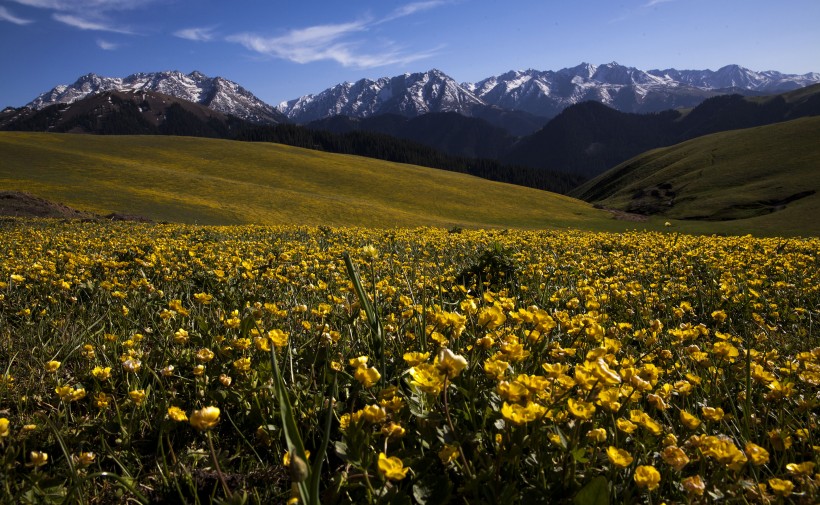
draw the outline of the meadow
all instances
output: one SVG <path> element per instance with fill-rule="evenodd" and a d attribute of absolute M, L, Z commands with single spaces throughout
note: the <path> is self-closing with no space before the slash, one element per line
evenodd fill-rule
<path fill-rule="evenodd" d="M 0 222 L 0 498 L 9 503 L 491 503 L 817 503 L 819 492 L 820 343 L 816 324 L 820 297 L 819 239 L 696 236 L 677 233 L 492 230 L 262 226 L 217 227 L 5 219 Z"/>
<path fill-rule="evenodd" d="M 613 232 L 636 230 L 663 231 L 668 221 L 674 230 L 687 233 L 780 236 L 816 236 L 820 228 L 812 218 L 818 208 L 816 195 L 787 205 L 785 209 L 763 215 L 748 213 L 726 221 L 679 219 L 687 214 L 635 216 L 617 220 L 612 213 L 575 198 L 452 172 L 349 155 L 334 154 L 270 143 L 255 143 L 187 137 L 143 136 L 109 136 L 13 132 L 0 132 L 0 189 L 24 192 L 83 211 L 104 215 L 115 213 L 141 216 L 155 221 L 207 225 L 280 225 L 390 227 L 436 226 L 445 228 L 522 229 L 568 228 Z M 816 177 L 810 170 L 820 158 L 812 150 L 806 154 L 785 141 L 776 149 L 759 157 L 767 162 L 754 169 L 754 154 L 733 165 L 721 181 L 718 172 L 729 169 L 721 165 L 688 192 L 698 196 L 685 207 L 708 213 L 719 211 L 711 196 L 722 194 L 720 206 L 788 196 L 799 191 L 816 188 Z M 699 162 L 689 145 L 682 155 L 687 161 L 674 166 L 696 167 Z M 758 140 L 743 143 L 740 150 L 772 144 Z M 605 200 L 603 206 L 626 210 L 622 202 Z M 671 173 L 667 179 L 677 186 L 679 177 Z M 802 130 L 801 139 L 814 133 Z M 806 139 L 798 145 L 815 145 Z"/>

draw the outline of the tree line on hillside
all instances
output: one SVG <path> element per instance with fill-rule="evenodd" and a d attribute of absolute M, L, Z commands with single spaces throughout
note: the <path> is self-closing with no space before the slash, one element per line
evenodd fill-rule
<path fill-rule="evenodd" d="M 309 129 L 297 125 L 281 124 L 273 126 L 255 126 L 244 128 L 234 137 L 236 140 L 258 142 L 272 142 L 335 153 L 364 156 L 393 162 L 410 164 L 469 174 L 490 180 L 535 188 L 564 194 L 581 183 L 586 179 L 575 175 L 518 165 L 508 165 L 494 160 L 469 158 L 450 155 L 424 145 L 382 134 L 360 131 L 354 131 L 341 134 Z"/>

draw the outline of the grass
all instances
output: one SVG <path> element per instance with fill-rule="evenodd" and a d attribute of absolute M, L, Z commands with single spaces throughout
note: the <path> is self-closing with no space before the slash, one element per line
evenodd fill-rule
<path fill-rule="evenodd" d="M 731 131 L 705 136 L 670 147 L 653 150 L 630 160 L 581 186 L 573 194 L 608 207 L 625 210 L 636 204 L 635 194 L 661 189 L 662 194 L 675 195 L 656 198 L 658 215 L 673 219 L 695 218 L 721 221 L 714 224 L 713 229 L 738 234 L 751 229 L 766 235 L 820 235 L 820 224 L 814 216 L 820 215 L 820 195 L 815 193 L 789 202 L 790 197 L 820 190 L 820 144 L 817 140 L 820 129 L 820 117 L 811 117 L 762 127 Z M 664 206 L 662 201 L 674 200 L 674 206 Z"/>
<path fill-rule="evenodd" d="M 585 203 L 559 195 L 440 170 L 327 153 L 274 144 L 250 143 L 182 137 L 135 136 L 113 137 L 32 133 L 1 133 L 0 138 L 0 187 L 25 191 L 84 210 L 100 213 L 118 212 L 142 215 L 154 220 L 206 224 L 280 224 L 344 226 L 413 226 L 510 227 L 533 228 L 576 226 L 600 229 L 622 229 L 627 226 Z"/>

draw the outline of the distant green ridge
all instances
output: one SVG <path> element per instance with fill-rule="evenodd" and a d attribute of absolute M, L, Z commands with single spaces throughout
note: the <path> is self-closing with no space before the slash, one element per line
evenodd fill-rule
<path fill-rule="evenodd" d="M 642 212 L 673 219 L 720 221 L 718 229 L 741 233 L 750 227 L 762 234 L 807 235 L 820 234 L 820 155 L 820 115 L 761 127 L 723 132 L 697 138 L 671 147 L 652 150 L 623 163 L 577 188 L 571 195 L 607 208 Z"/>

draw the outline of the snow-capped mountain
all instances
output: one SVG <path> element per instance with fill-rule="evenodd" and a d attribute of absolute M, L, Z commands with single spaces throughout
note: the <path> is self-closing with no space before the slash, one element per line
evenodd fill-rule
<path fill-rule="evenodd" d="M 278 123 L 285 120 L 281 113 L 274 107 L 264 102 L 236 83 L 220 77 L 210 78 L 197 71 L 187 74 L 177 71 L 151 73 L 137 73 L 124 78 L 103 77 L 90 73 L 81 77 L 71 85 L 61 85 L 40 95 L 26 106 L 38 110 L 56 103 L 71 103 L 89 96 L 108 91 L 153 91 L 203 105 L 213 110 L 257 123 Z"/>
<path fill-rule="evenodd" d="M 527 70 L 509 72 L 473 83 L 458 84 L 450 77 L 437 70 L 394 77 L 340 84 L 315 95 L 309 95 L 279 104 L 278 109 L 292 121 L 303 123 L 336 115 L 363 117 L 389 112 L 412 116 L 428 112 L 453 111 L 469 116 L 481 106 L 520 111 L 547 118 L 554 117 L 568 106 L 585 101 L 596 101 L 625 112 L 651 112 L 680 107 L 694 107 L 708 97 L 727 93 L 756 94 L 778 93 L 820 82 L 820 74 L 789 75 L 773 71 L 756 72 L 733 64 L 717 70 L 642 70 L 613 63 L 599 65 L 583 63 L 575 67 L 552 71 Z"/>
<path fill-rule="evenodd" d="M 457 112 L 468 116 L 472 107 L 484 105 L 480 99 L 441 71 L 434 69 L 427 72 L 406 74 L 390 78 L 381 78 L 377 80 L 362 79 L 353 83 L 339 84 L 316 95 L 307 95 L 297 99 L 281 103 L 277 108 L 290 119 L 303 123 L 332 116 L 341 115 L 363 118 L 381 114 L 392 113 L 413 117 L 432 112 Z"/>
<path fill-rule="evenodd" d="M 753 94 L 779 93 L 820 82 L 820 74 L 790 75 L 772 71 L 755 72 L 736 65 L 726 66 L 716 71 L 706 70 L 642 70 L 613 63 L 601 65 L 584 64 L 555 71 L 513 71 L 472 84 L 463 84 L 486 103 L 507 109 L 524 110 L 533 114 L 551 117 L 570 105 L 589 100 L 596 101 L 625 112 L 654 112 L 675 107 L 692 107 L 711 96 L 728 93 Z"/>
<path fill-rule="evenodd" d="M 820 82 L 820 73 L 809 73 L 801 75 L 785 74 L 774 71 L 756 72 L 737 65 L 728 65 L 716 71 L 706 70 L 684 70 L 680 71 L 673 69 L 647 71 L 651 75 L 676 81 L 684 85 L 707 89 L 717 89 L 740 88 L 768 93 L 788 91 Z"/>

